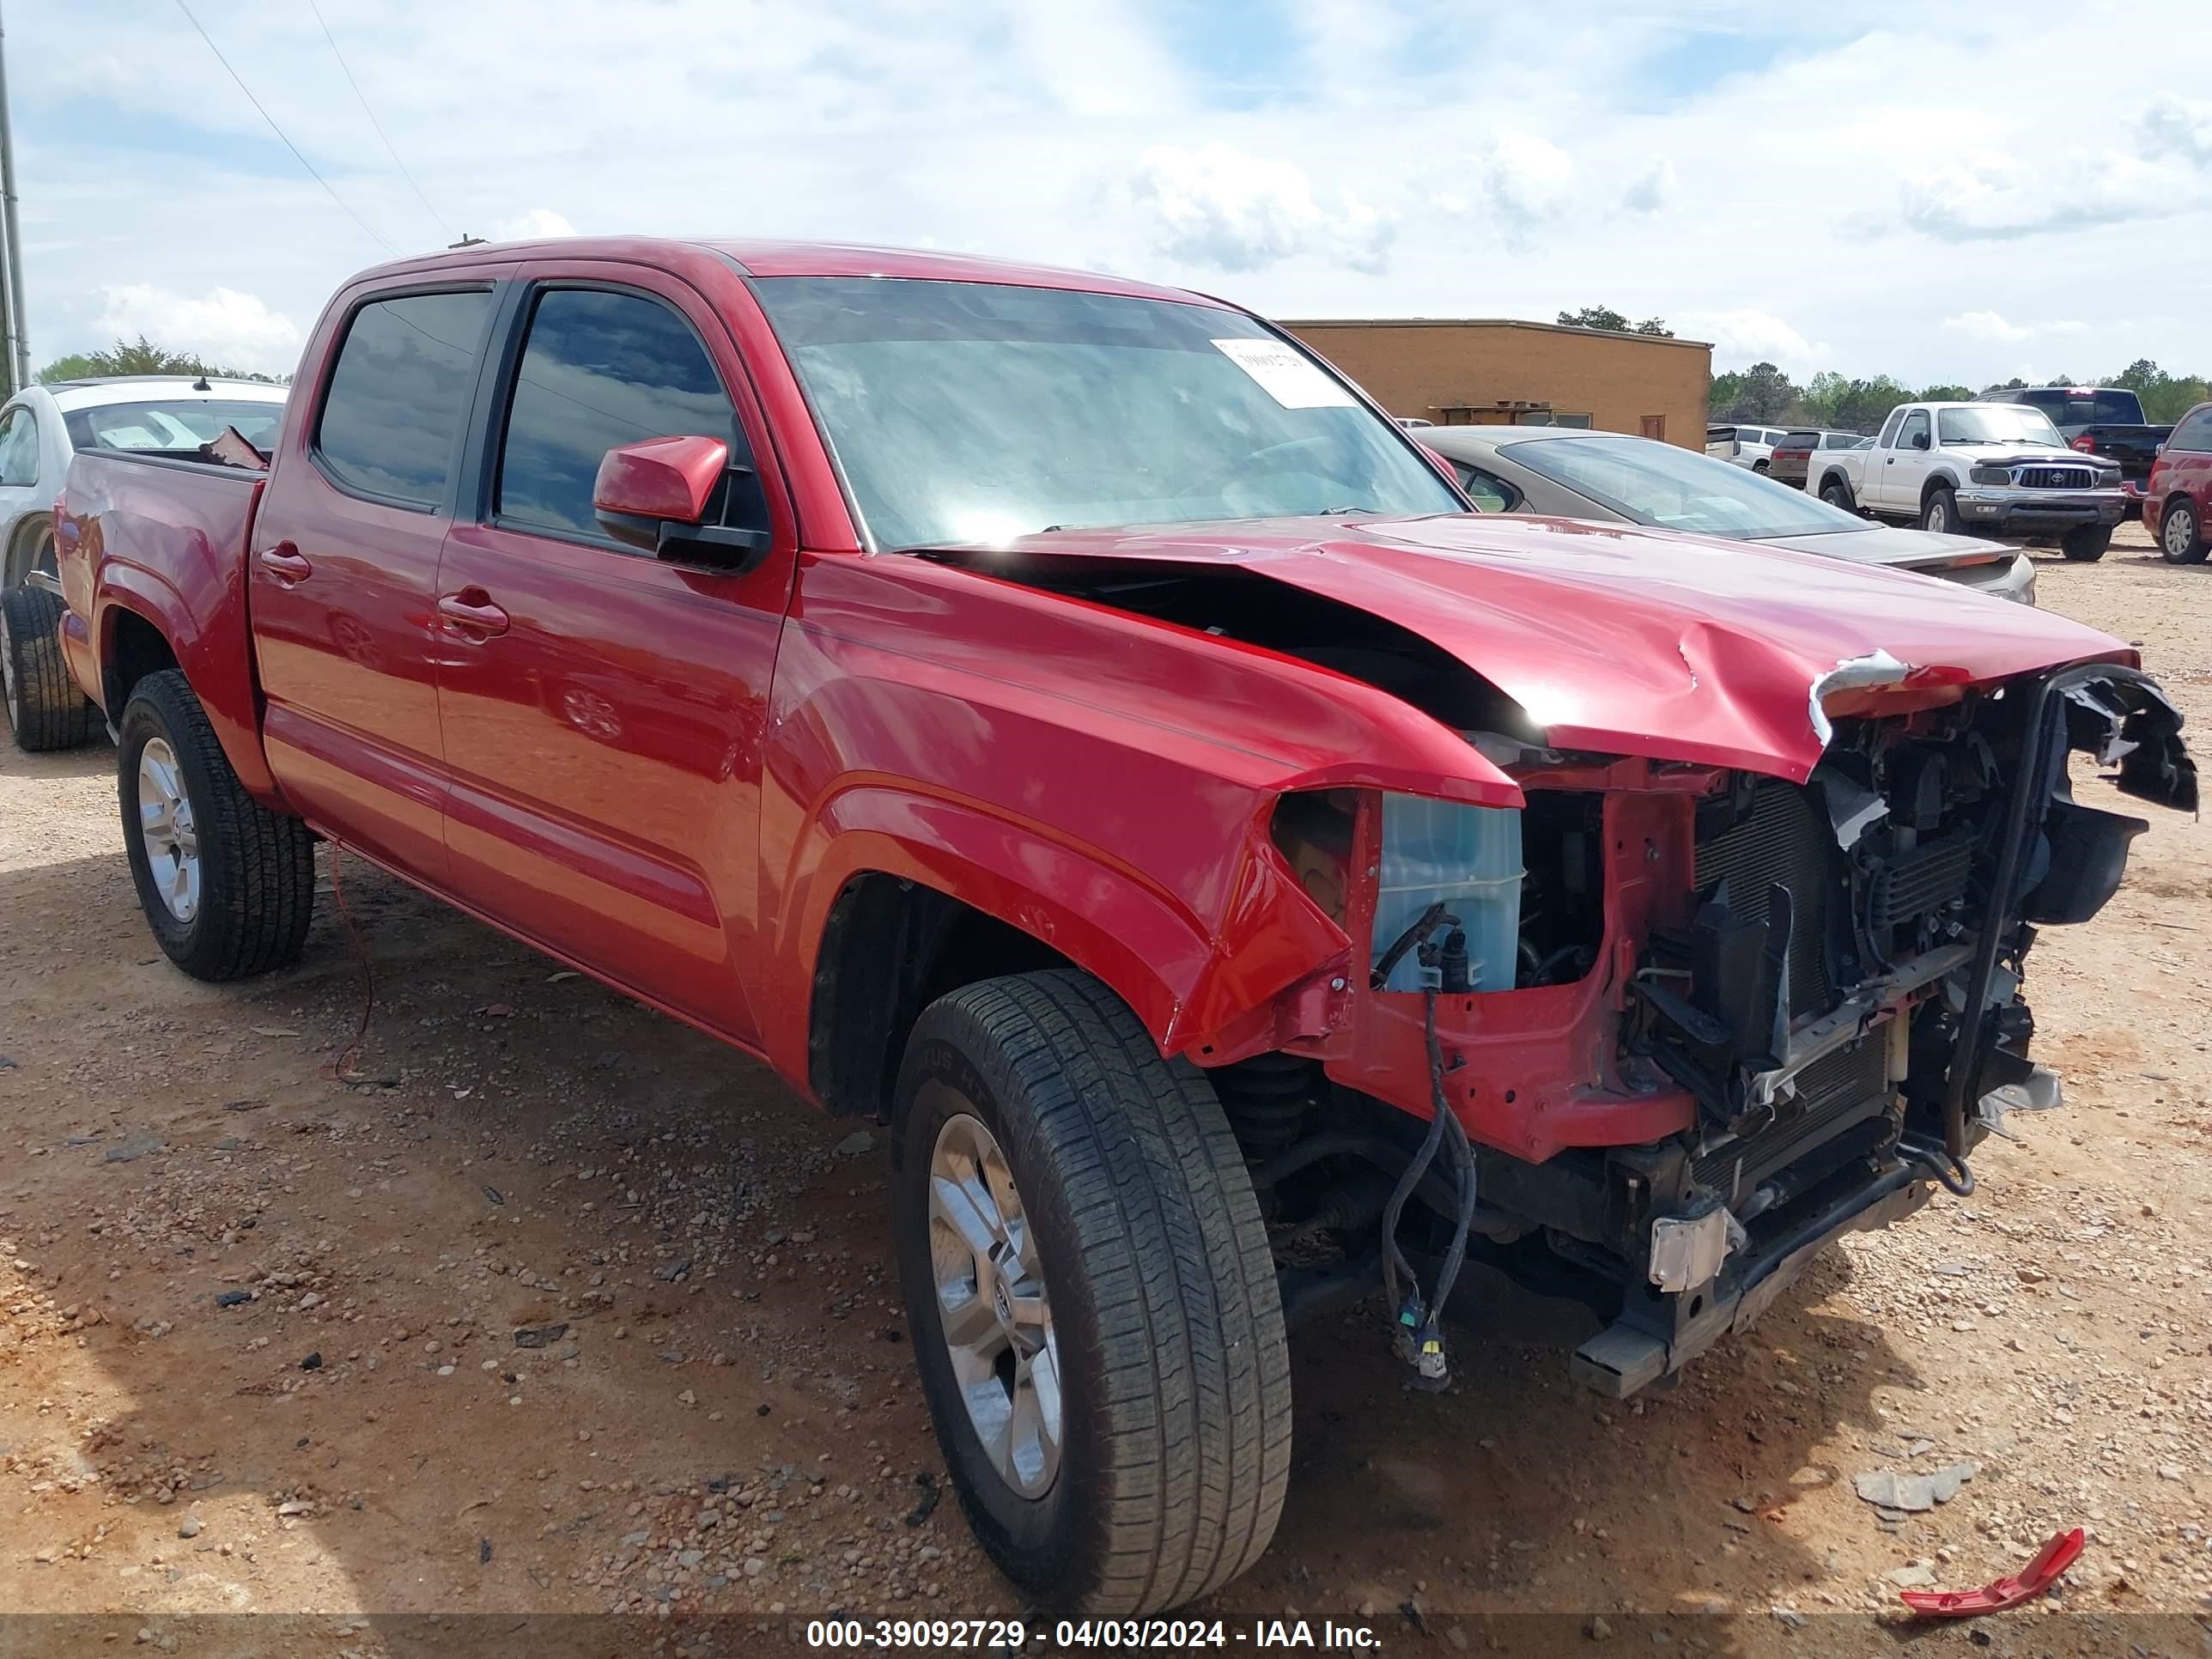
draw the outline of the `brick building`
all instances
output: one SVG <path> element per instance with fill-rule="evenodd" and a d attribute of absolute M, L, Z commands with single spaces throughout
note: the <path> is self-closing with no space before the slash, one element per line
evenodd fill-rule
<path fill-rule="evenodd" d="M 1584 426 L 1656 437 L 1696 449 L 1703 447 L 1711 346 L 1702 342 L 1505 319 L 1370 319 L 1287 321 L 1281 325 L 1358 381 L 1393 415 L 1446 424 L 1514 423 Z"/>

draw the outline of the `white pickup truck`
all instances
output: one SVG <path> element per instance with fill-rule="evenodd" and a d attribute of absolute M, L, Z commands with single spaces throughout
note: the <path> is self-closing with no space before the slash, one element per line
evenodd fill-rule
<path fill-rule="evenodd" d="M 1870 447 L 1815 453 L 1808 486 L 1825 501 L 1870 516 L 1942 532 L 1983 533 L 2013 540 L 2056 537 L 2067 560 L 2092 562 L 2103 556 L 2127 505 L 2117 465 L 2070 449 L 2043 411 L 2025 405 L 1926 401 L 1893 408 Z"/>

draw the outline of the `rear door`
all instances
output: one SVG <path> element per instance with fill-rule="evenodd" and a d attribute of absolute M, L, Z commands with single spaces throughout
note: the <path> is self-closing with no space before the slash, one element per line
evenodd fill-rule
<path fill-rule="evenodd" d="M 494 269 L 460 283 L 356 291 L 336 307 L 307 362 L 318 364 L 314 383 L 299 387 L 249 543 L 246 579 L 270 766 L 288 799 L 307 819 L 374 858 L 434 886 L 445 882 L 443 759 L 434 675 L 435 579 L 461 454 L 464 424 L 491 324 Z"/>
<path fill-rule="evenodd" d="M 733 471 L 729 489 L 753 492 L 744 516 L 776 524 L 775 551 L 748 574 L 667 562 L 613 538 L 595 520 L 592 484 L 606 450 L 653 437 L 696 434 L 726 440 L 737 464 L 766 454 L 766 435 L 727 330 L 705 301 L 681 281 L 653 270 L 583 262 L 535 268 L 514 297 L 501 372 L 489 385 L 473 507 L 447 539 L 437 586 L 441 601 L 487 623 L 449 623 L 440 637 L 440 699 L 452 788 L 445 830 L 456 895 L 503 925 L 742 1042 L 757 1034 L 739 981 L 757 921 L 760 767 L 769 679 L 795 562 L 790 518 L 774 483 Z"/>

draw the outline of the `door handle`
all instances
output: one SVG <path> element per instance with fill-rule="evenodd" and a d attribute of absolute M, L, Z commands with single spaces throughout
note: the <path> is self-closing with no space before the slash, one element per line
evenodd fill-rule
<path fill-rule="evenodd" d="M 461 592 L 442 595 L 437 601 L 437 612 L 449 628 L 464 637 L 479 641 L 507 633 L 510 624 L 509 614 L 489 600 L 481 589 L 465 589 Z"/>
<path fill-rule="evenodd" d="M 258 563 L 275 578 L 281 586 L 290 587 L 307 579 L 313 573 L 313 566 L 290 542 L 281 542 L 274 546 L 264 550 L 258 555 Z"/>

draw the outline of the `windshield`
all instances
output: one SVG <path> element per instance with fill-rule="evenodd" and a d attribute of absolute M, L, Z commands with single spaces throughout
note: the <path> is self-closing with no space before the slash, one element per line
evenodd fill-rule
<path fill-rule="evenodd" d="M 1937 426 L 1940 443 L 1949 445 L 2034 443 L 2064 448 L 2063 441 L 2047 416 L 2039 410 L 2023 405 L 1972 405 L 1937 410 Z"/>
<path fill-rule="evenodd" d="M 1754 539 L 1865 530 L 1863 520 L 1742 469 L 1669 444 L 1624 435 L 1571 440 L 1536 440 L 1499 447 L 1501 456 L 1613 510 L 1633 523 L 1736 539 Z"/>
<path fill-rule="evenodd" d="M 1052 289 L 902 278 L 774 277 L 756 287 L 828 439 L 869 536 L 881 550 L 998 543 L 1048 529 L 1353 512 L 1402 515 L 1466 510 L 1392 422 L 1372 412 L 1342 383 L 1248 316 L 1210 307 Z"/>
<path fill-rule="evenodd" d="M 264 453 L 270 448 L 286 406 L 282 402 L 193 399 L 101 404 L 64 411 L 63 422 L 74 447 L 172 453 L 195 451 L 230 426 Z"/>

